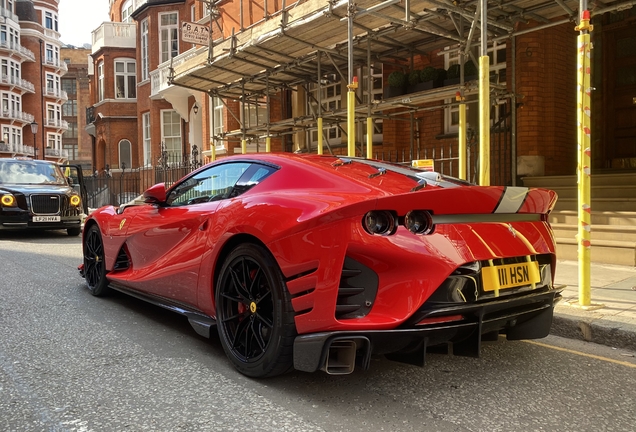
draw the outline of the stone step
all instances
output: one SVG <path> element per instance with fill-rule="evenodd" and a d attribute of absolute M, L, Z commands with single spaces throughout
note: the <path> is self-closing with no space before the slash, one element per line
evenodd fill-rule
<path fill-rule="evenodd" d="M 591 261 L 597 263 L 631 266 L 636 266 L 636 242 L 614 241 L 593 241 L 591 248 Z M 578 244 L 576 239 L 556 238 L 557 245 L 556 250 L 557 259 L 562 260 L 578 260 Z"/>
<path fill-rule="evenodd" d="M 592 210 L 603 211 L 630 212 L 636 212 L 636 197 L 626 198 L 598 198 L 592 199 L 591 206 Z M 559 198 L 555 206 L 555 210 L 576 210 L 578 207 L 578 198 Z"/>
<path fill-rule="evenodd" d="M 628 199 L 636 197 L 636 184 L 631 185 L 606 185 L 592 186 L 591 190 L 592 204 L 596 200 L 605 198 L 607 199 L 614 198 L 619 200 Z M 575 186 L 561 186 L 552 188 L 558 195 L 558 200 L 567 199 L 577 199 L 578 195 L 578 188 Z"/>
<path fill-rule="evenodd" d="M 556 189 L 560 187 L 565 187 L 572 186 L 576 187 L 577 183 L 577 175 L 570 175 L 568 176 L 548 176 L 526 177 L 522 178 L 523 185 L 527 187 L 538 187 L 552 189 Z M 636 184 L 636 173 L 630 173 L 604 174 L 591 174 L 591 183 L 592 187 L 599 186 L 610 186 L 623 185 L 628 186 Z"/>
<path fill-rule="evenodd" d="M 636 212 L 604 211 L 597 211 L 593 210 L 591 214 L 591 222 L 594 227 L 598 225 L 610 225 L 636 227 Z M 578 214 L 576 210 L 555 210 L 550 214 L 549 219 L 550 223 L 554 226 L 555 224 L 578 225 Z"/>
<path fill-rule="evenodd" d="M 593 224 L 591 230 L 591 239 L 593 244 L 599 241 L 621 241 L 631 243 L 636 243 L 636 226 L 619 226 L 597 225 Z M 554 233 L 555 238 L 564 239 L 576 239 L 576 235 L 578 234 L 578 224 L 552 224 L 552 228 Z"/>

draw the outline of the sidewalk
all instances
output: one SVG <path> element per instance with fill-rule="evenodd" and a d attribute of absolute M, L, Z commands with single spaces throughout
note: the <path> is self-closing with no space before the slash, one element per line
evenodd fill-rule
<path fill-rule="evenodd" d="M 566 285 L 563 294 L 563 300 L 556 305 L 553 325 L 551 333 L 558 336 L 580 339 L 617 348 L 622 348 L 636 351 L 636 268 L 632 267 L 598 264 L 591 264 L 591 298 L 592 304 L 602 303 L 605 307 L 595 310 L 584 310 L 576 306 L 578 302 L 578 261 L 558 261 L 556 270 L 555 285 Z"/>

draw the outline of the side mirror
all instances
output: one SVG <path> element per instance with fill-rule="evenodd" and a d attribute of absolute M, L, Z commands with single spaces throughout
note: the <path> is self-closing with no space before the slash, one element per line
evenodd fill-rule
<path fill-rule="evenodd" d="M 143 195 L 145 203 L 152 204 L 158 204 L 166 202 L 166 192 L 165 183 L 160 183 L 151 187 L 145 191 Z"/>

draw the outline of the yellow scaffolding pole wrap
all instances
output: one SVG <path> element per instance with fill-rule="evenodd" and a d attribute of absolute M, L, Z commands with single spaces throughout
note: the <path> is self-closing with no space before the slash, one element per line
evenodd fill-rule
<path fill-rule="evenodd" d="M 458 177 L 463 180 L 467 180 L 467 136 L 466 132 L 467 128 L 466 121 L 466 105 L 462 96 L 458 94 L 457 99 L 461 102 L 459 106 L 459 115 L 458 138 L 459 150 L 458 148 L 459 157 L 458 166 L 459 170 Z"/>
<path fill-rule="evenodd" d="M 269 153 L 271 152 L 271 138 L 272 137 L 268 136 L 265 141 L 266 143 L 266 152 Z"/>
<path fill-rule="evenodd" d="M 373 150 L 373 133 L 374 129 L 373 122 L 373 118 L 369 117 L 367 119 L 367 148 L 366 157 L 367 159 L 371 159 L 373 158 L 372 154 Z"/>
<path fill-rule="evenodd" d="M 578 137 L 577 179 L 578 187 L 578 272 L 579 294 L 579 307 L 591 307 L 591 189 L 590 172 L 591 162 L 591 119 L 590 108 L 591 102 L 590 93 L 591 89 L 590 80 L 591 63 L 590 52 L 590 33 L 592 27 L 589 23 L 590 13 L 585 9 L 582 13 L 580 24 L 574 29 L 580 32 L 577 41 L 578 52 L 577 73 L 577 115 Z"/>
<path fill-rule="evenodd" d="M 348 152 L 348 157 L 355 157 L 355 88 L 357 88 L 357 81 L 348 86 L 349 90 L 347 94 L 347 130 Z"/>
<path fill-rule="evenodd" d="M 216 146 L 214 141 L 212 141 L 211 144 L 210 148 L 211 150 L 211 155 L 210 157 L 211 161 L 215 161 L 216 159 Z"/>
<path fill-rule="evenodd" d="M 483 186 L 490 186 L 490 105 L 489 66 L 489 55 L 479 57 L 479 112 L 480 134 L 479 167 L 479 184 Z"/>
<path fill-rule="evenodd" d="M 247 141 L 243 139 L 241 142 L 241 148 L 242 154 L 246 154 L 247 152 Z"/>
<path fill-rule="evenodd" d="M 317 120 L 317 154 L 322 156 L 323 152 L 323 119 L 324 118 L 320 117 Z"/>

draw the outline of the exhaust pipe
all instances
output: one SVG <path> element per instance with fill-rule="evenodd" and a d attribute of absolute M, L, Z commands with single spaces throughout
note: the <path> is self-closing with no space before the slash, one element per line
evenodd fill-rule
<path fill-rule="evenodd" d="M 355 367 L 356 354 L 357 346 L 355 340 L 336 340 L 329 346 L 325 363 L 322 369 L 330 375 L 344 375 L 352 373 Z"/>

